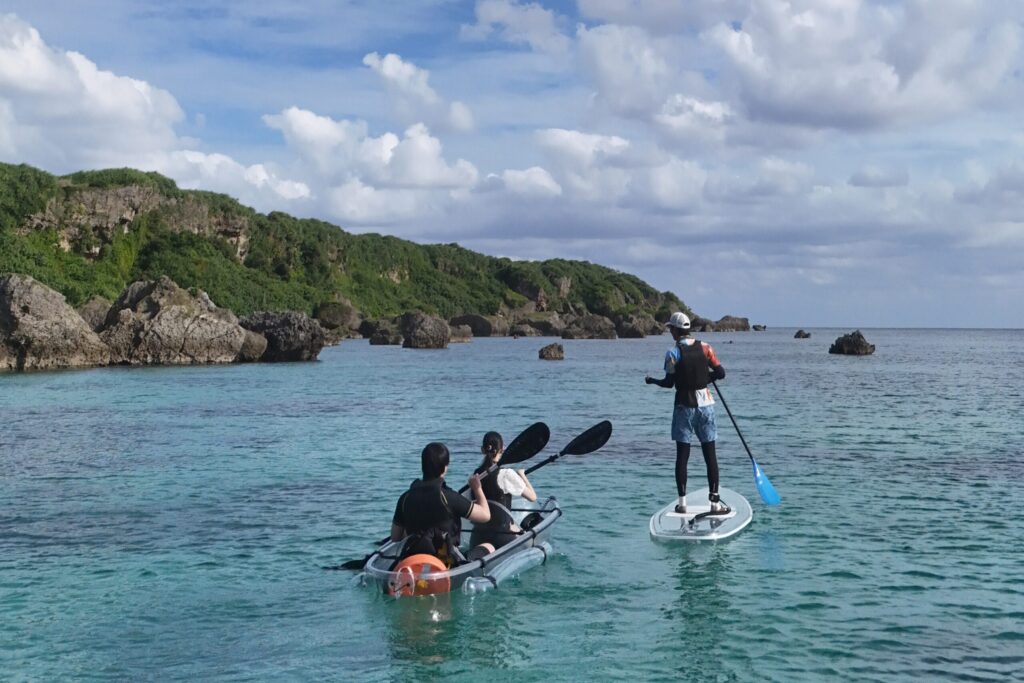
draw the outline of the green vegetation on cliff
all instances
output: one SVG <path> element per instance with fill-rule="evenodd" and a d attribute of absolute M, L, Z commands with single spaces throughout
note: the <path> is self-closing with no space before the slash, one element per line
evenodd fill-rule
<path fill-rule="evenodd" d="M 80 172 L 59 178 L 30 167 L 0 164 L 0 272 L 25 273 L 62 292 L 74 306 L 97 294 L 113 299 L 131 281 L 168 275 L 182 286 L 206 290 L 216 303 L 244 315 L 256 310 L 300 310 L 312 313 L 321 303 L 346 299 L 369 317 L 393 315 L 417 308 L 446 317 L 467 313 L 494 314 L 530 303 L 549 310 L 585 310 L 605 315 L 687 309 L 672 292 L 658 292 L 637 277 L 585 262 L 556 259 L 537 263 L 489 257 L 452 244 L 425 245 L 378 234 L 353 235 L 331 224 L 281 213 L 259 214 L 225 195 L 179 189 L 173 181 L 158 174 L 126 169 Z"/>

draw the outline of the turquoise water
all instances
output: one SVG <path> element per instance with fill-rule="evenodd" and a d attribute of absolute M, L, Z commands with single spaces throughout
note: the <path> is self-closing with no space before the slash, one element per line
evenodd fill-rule
<path fill-rule="evenodd" d="M 565 363 L 541 363 L 535 353 L 547 340 L 484 339 L 436 353 L 350 342 L 324 351 L 318 364 L 98 370 L 0 376 L 0 679 L 233 680 L 425 680 L 610 680 L 1024 680 L 1024 331 L 866 330 L 879 351 L 869 358 L 830 357 L 826 347 L 842 330 L 812 330 L 812 340 L 796 341 L 786 329 L 756 333 L 706 335 L 729 373 L 721 388 L 759 462 L 783 497 L 783 506 L 767 509 L 757 500 L 747 456 L 720 406 L 719 451 L 724 484 L 748 497 L 754 508 L 754 523 L 732 541 L 693 547 L 657 545 L 648 539 L 647 518 L 673 496 L 673 447 L 668 437 L 671 392 L 643 385 L 644 372 L 658 373 L 669 340 L 567 341 Z M 481 433 L 494 428 L 510 437 L 537 419 L 551 425 L 553 453 L 583 429 L 608 417 L 616 431 L 602 452 L 559 460 L 531 477 L 541 495 L 557 494 L 564 508 L 550 561 L 484 595 L 393 601 L 354 584 L 351 573 L 322 571 L 321 566 L 364 555 L 388 529 L 394 502 L 418 471 L 418 452 L 428 440 L 445 440 L 453 450 L 452 484 L 462 484 L 476 462 Z M 697 454 L 690 462 L 691 489 L 703 485 L 703 463 Z"/>

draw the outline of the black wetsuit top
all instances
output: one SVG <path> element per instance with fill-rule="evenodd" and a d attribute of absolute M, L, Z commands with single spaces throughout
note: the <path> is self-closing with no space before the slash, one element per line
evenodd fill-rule
<path fill-rule="evenodd" d="M 399 498 L 393 518 L 393 523 L 405 529 L 409 536 L 416 537 L 415 542 L 406 545 L 423 548 L 427 545 L 433 545 L 433 555 L 441 551 L 446 542 L 455 547 L 460 543 L 460 518 L 468 518 L 473 508 L 473 503 L 457 492 L 446 486 L 442 478 L 424 481 L 420 480 L 414 481 L 408 490 Z"/>
<path fill-rule="evenodd" d="M 500 503 L 507 508 L 511 506 L 512 496 L 501 489 L 498 483 L 498 475 L 499 469 L 496 469 L 481 480 L 481 485 L 486 499 L 495 501 Z M 487 464 L 482 464 L 473 472 L 476 474 L 483 474 L 488 468 Z"/>

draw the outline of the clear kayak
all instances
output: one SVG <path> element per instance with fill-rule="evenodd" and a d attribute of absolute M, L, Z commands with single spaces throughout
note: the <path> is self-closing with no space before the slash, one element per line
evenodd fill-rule
<path fill-rule="evenodd" d="M 751 522 L 753 514 L 749 502 L 741 494 L 726 488 L 720 488 L 719 493 L 721 501 L 731 510 L 725 515 L 711 515 L 708 497 L 708 488 L 704 488 L 687 496 L 687 509 L 685 513 L 675 513 L 677 498 L 650 517 L 650 534 L 655 540 L 668 541 L 704 541 L 725 539 L 741 531 Z"/>
<path fill-rule="evenodd" d="M 519 500 L 511 510 L 491 500 L 492 521 L 485 525 L 474 525 L 470 530 L 470 548 L 487 541 L 493 543 L 497 549 L 492 553 L 447 570 L 438 569 L 437 560 L 431 556 L 412 556 L 426 559 L 421 563 L 414 562 L 400 571 L 393 571 L 406 541 L 388 542 L 370 557 L 358 579 L 363 586 L 373 586 L 390 595 L 421 595 L 460 591 L 471 594 L 486 591 L 496 587 L 504 580 L 534 566 L 544 563 L 552 549 L 549 542 L 552 526 L 563 513 L 554 497 L 533 503 Z M 529 527 L 518 534 L 507 531 L 509 522 Z"/>

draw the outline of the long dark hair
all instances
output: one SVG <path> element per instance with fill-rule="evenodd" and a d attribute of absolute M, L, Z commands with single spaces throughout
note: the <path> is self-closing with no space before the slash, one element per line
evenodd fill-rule
<path fill-rule="evenodd" d="M 448 448 L 445 444 L 438 442 L 431 442 L 423 450 L 421 454 L 421 465 L 424 480 L 435 479 L 441 477 L 450 462 L 450 456 Z"/>
<path fill-rule="evenodd" d="M 489 467 L 494 464 L 494 459 L 497 454 L 503 450 L 503 440 L 500 434 L 494 431 L 490 431 L 484 435 L 481 449 L 484 455 L 484 459 L 482 465 L 484 467 Z"/>

